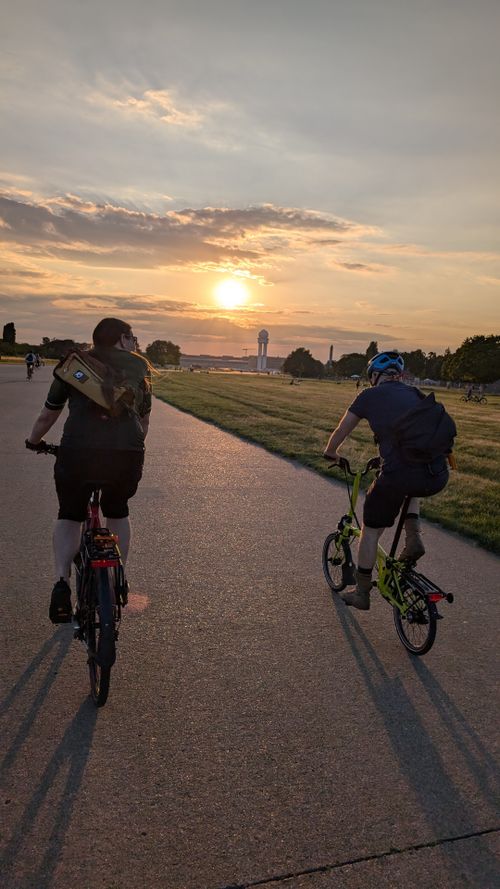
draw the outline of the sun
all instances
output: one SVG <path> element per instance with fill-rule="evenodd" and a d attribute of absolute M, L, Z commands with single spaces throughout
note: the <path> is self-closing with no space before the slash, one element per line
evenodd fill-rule
<path fill-rule="evenodd" d="M 228 278 L 221 281 L 215 288 L 215 294 L 218 302 L 221 307 L 228 310 L 233 310 L 240 307 L 246 303 L 248 298 L 248 291 L 246 286 L 241 280 L 234 278 Z"/>

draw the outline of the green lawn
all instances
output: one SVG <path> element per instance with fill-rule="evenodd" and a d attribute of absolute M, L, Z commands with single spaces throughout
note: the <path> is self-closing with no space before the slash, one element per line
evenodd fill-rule
<path fill-rule="evenodd" d="M 216 373 L 196 373 L 176 372 L 166 374 L 156 379 L 154 389 L 156 396 L 172 405 L 264 446 L 269 450 L 295 459 L 321 473 L 330 474 L 321 455 L 331 431 L 356 394 L 354 384 L 304 380 L 297 387 L 280 377 Z M 487 406 L 460 403 L 458 393 L 439 390 L 438 395 L 454 418 L 459 429 L 455 452 L 459 471 L 451 473 L 450 481 L 445 491 L 424 503 L 423 514 L 429 519 L 476 540 L 493 552 L 500 552 L 500 529 L 498 521 L 500 494 L 500 482 L 498 468 L 500 450 L 499 435 L 500 397 L 489 397 Z M 362 421 L 342 450 L 355 467 L 377 453 L 368 425 Z"/>

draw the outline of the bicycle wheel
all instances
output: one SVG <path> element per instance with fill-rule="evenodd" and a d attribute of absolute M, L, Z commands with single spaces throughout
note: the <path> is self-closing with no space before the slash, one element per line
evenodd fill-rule
<path fill-rule="evenodd" d="M 107 701 L 109 690 L 111 669 L 116 657 L 113 592 L 111 586 L 107 568 L 100 568 L 93 571 L 90 587 L 90 598 L 87 619 L 86 633 L 88 649 L 88 663 L 91 695 L 96 706 L 103 706 Z"/>
<path fill-rule="evenodd" d="M 340 540 L 340 531 L 336 531 L 327 536 L 324 542 L 322 554 L 322 565 L 325 578 L 330 588 L 335 592 L 340 592 L 348 585 L 354 583 L 354 571 L 351 550 L 349 544 L 346 540 Z"/>
<path fill-rule="evenodd" d="M 426 595 L 408 582 L 402 589 L 401 597 L 405 605 L 410 606 L 404 617 L 397 607 L 393 608 L 395 627 L 400 640 L 407 650 L 415 655 L 423 655 L 430 650 L 436 638 L 437 618 L 437 609 L 435 604 L 429 601 Z"/>
<path fill-rule="evenodd" d="M 483 396 L 478 399 L 480 404 L 487 404 L 487 400 L 486 397 Z"/>

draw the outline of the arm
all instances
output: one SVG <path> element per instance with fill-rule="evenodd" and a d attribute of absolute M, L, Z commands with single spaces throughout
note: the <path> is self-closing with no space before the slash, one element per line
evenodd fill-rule
<path fill-rule="evenodd" d="M 34 424 L 28 440 L 31 444 L 37 444 L 42 440 L 44 435 L 50 430 L 57 420 L 62 412 L 62 409 L 58 410 L 51 410 L 44 406 Z"/>
<path fill-rule="evenodd" d="M 360 422 L 360 418 L 348 410 L 344 415 L 336 428 L 331 435 L 323 455 L 329 457 L 333 460 L 338 460 L 337 450 L 358 424 Z"/>
<path fill-rule="evenodd" d="M 150 413 L 149 411 L 145 416 L 141 417 L 140 416 L 140 421 L 142 429 L 144 434 L 144 438 L 146 438 L 148 431 L 149 427 Z"/>

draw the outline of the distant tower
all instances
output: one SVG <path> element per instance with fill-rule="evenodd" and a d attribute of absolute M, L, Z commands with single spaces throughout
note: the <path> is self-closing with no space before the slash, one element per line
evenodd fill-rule
<path fill-rule="evenodd" d="M 257 367 L 257 371 L 265 371 L 267 366 L 267 348 L 269 340 L 269 334 L 267 330 L 264 329 L 259 332 L 258 337 L 258 348 Z"/>
<path fill-rule="evenodd" d="M 332 366 L 333 362 L 333 345 L 330 346 L 329 357 L 329 363 L 328 361 L 329 366 Z"/>

